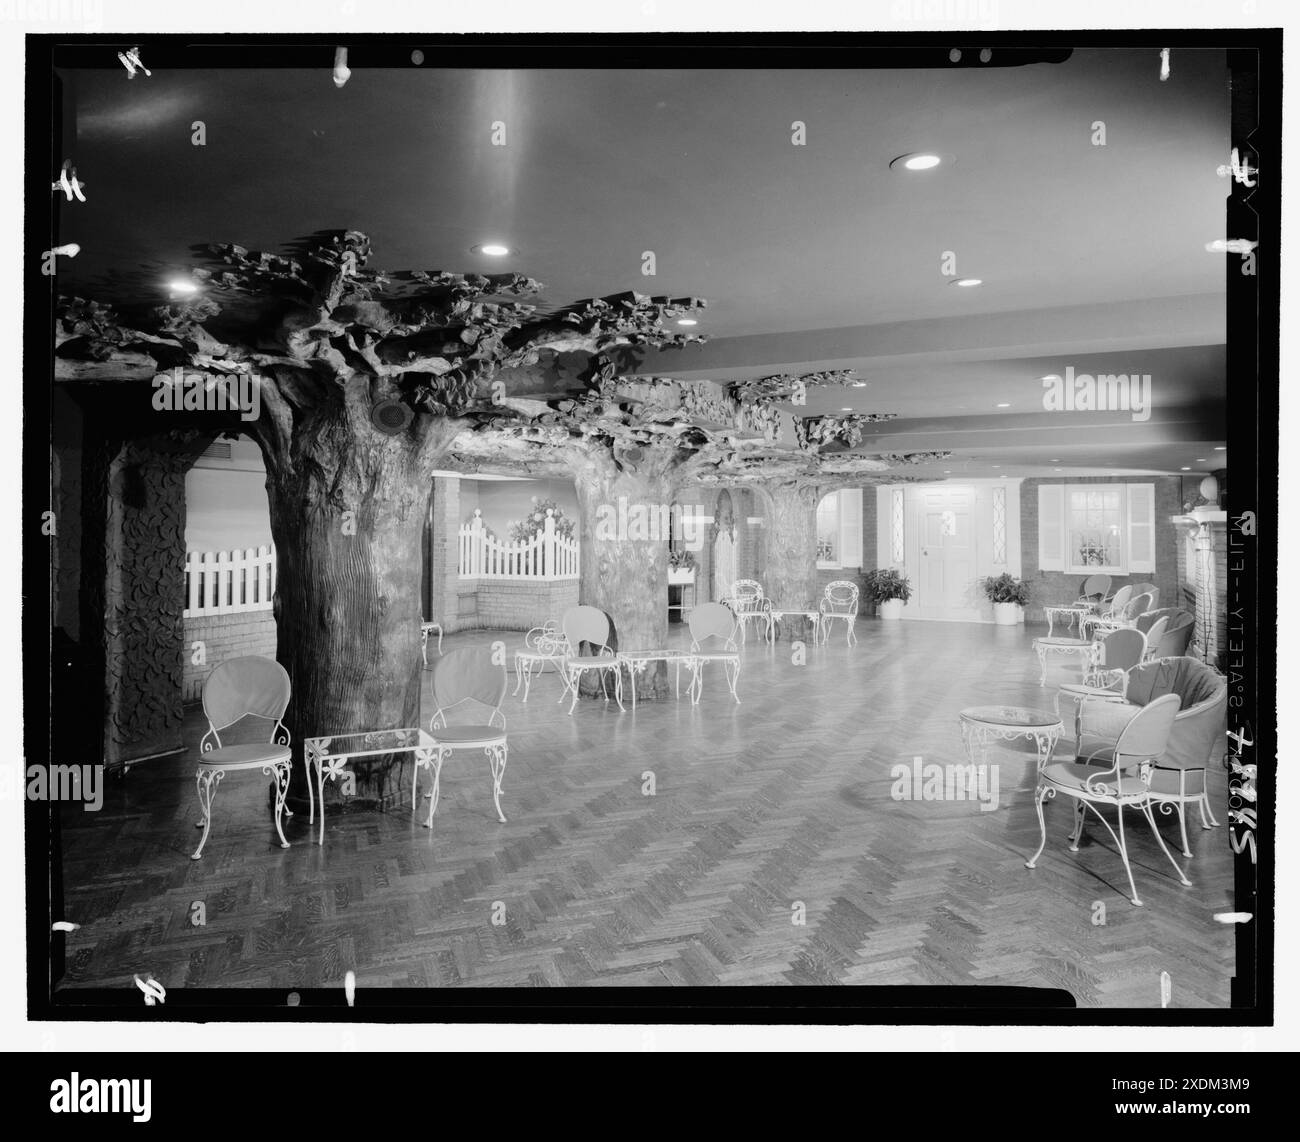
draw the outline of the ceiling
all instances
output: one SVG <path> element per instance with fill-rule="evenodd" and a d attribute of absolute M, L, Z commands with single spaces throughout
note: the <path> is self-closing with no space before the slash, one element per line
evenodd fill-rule
<path fill-rule="evenodd" d="M 67 104 L 76 111 L 64 145 L 86 184 L 87 202 L 64 206 L 59 241 L 79 243 L 83 253 L 60 266 L 61 291 L 117 300 L 167 300 L 166 280 L 188 267 L 193 243 L 230 241 L 273 250 L 313 230 L 354 228 L 369 234 L 375 267 L 523 272 L 546 283 L 544 305 L 630 289 L 708 298 L 698 329 L 709 343 L 644 360 L 642 372 L 721 380 L 852 366 L 868 386 L 810 392 L 804 415 L 850 409 L 898 414 L 863 441 L 864 451 L 954 449 L 954 460 L 908 473 L 938 477 L 1176 471 L 1223 466 L 1225 258 L 1203 248 L 1222 233 L 1227 182 L 1215 174 L 1229 151 L 1225 53 L 1176 49 L 1167 83 L 1152 50 L 1079 50 L 1062 64 L 910 71 L 359 69 L 337 90 L 328 69 L 167 71 L 128 81 L 121 71 L 61 71 Z M 1074 372 L 1151 374 L 1152 418 L 1044 410 L 1040 376 Z M 949 156 L 931 172 L 891 172 L 894 157 L 921 149 Z M 978 288 L 953 287 L 940 264 L 950 250 L 958 273 L 984 279 Z M 494 260 L 471 249 L 492 240 L 517 251 Z M 190 145 L 193 121 L 204 121 L 206 146 Z M 806 146 L 791 145 L 793 122 L 806 124 Z M 506 146 L 491 145 L 496 121 L 506 124 Z M 642 275 L 644 252 L 654 251 L 656 275 Z M 1092 145 L 1102 122 L 1106 146 Z"/>

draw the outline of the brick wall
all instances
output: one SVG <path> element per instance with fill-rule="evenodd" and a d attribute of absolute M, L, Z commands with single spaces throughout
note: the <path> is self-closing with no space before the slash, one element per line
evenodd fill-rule
<path fill-rule="evenodd" d="M 559 621 L 565 610 L 579 603 L 579 580 L 555 581 L 510 581 L 480 580 L 475 597 L 476 607 L 473 620 L 475 628 L 495 630 L 526 630 L 541 625 L 548 619 Z M 464 624 L 458 629 L 469 629 Z M 469 620 L 462 614 L 462 620 Z"/>
<path fill-rule="evenodd" d="M 249 655 L 259 655 L 275 659 L 277 649 L 277 630 L 272 610 L 267 609 L 233 614 L 190 618 L 183 619 L 184 632 L 182 698 L 186 702 L 200 699 L 203 684 L 211 670 L 224 660 Z M 194 663 L 196 640 L 203 643 L 205 661 L 201 666 Z"/>
<path fill-rule="evenodd" d="M 1182 513 L 1181 482 L 1178 477 L 1132 477 L 1134 478 L 1024 479 L 1020 491 L 1022 576 L 1028 581 L 1031 589 L 1031 602 L 1025 609 L 1027 622 L 1046 622 L 1043 606 L 1068 603 L 1078 597 L 1086 575 L 1039 571 L 1038 534 L 1038 485 L 1045 484 L 1126 483 L 1152 483 L 1155 490 L 1155 573 L 1132 576 L 1112 575 L 1112 591 L 1142 581 L 1155 582 L 1160 591 L 1159 606 L 1182 605 L 1179 554 L 1182 538 L 1169 518 Z"/>

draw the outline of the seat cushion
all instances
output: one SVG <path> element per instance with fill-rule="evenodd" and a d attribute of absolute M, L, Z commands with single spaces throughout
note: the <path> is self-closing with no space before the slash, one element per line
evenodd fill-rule
<path fill-rule="evenodd" d="M 1153 796 L 1170 795 L 1177 796 L 1179 792 L 1179 779 L 1181 774 L 1184 778 L 1183 795 L 1190 797 L 1199 796 L 1205 791 L 1205 769 L 1191 768 L 1184 770 L 1158 767 L 1153 768 L 1150 786 Z"/>
<path fill-rule="evenodd" d="M 241 768 L 251 768 L 278 762 L 288 761 L 291 757 L 291 749 L 287 746 L 265 743 L 251 743 L 218 748 L 199 755 L 199 761 L 201 765 L 229 770 Z"/>
<path fill-rule="evenodd" d="M 1086 781 L 1090 778 L 1096 783 L 1104 783 L 1110 791 L 1105 795 L 1114 796 L 1115 774 L 1107 774 L 1106 766 L 1093 766 L 1072 762 L 1050 762 L 1041 772 L 1041 778 L 1061 788 L 1068 789 L 1084 790 Z M 1145 786 L 1137 776 L 1120 776 L 1120 794 L 1125 797 L 1145 795 Z"/>
<path fill-rule="evenodd" d="M 506 739 L 506 731 L 495 727 L 478 725 L 455 725 L 429 731 L 436 741 L 444 744 L 461 745 L 477 745 L 500 741 Z"/>

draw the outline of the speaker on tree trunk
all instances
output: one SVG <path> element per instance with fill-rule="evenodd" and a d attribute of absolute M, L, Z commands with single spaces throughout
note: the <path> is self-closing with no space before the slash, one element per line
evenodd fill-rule
<path fill-rule="evenodd" d="M 371 421 L 375 428 L 388 435 L 398 435 L 406 429 L 414 418 L 414 413 L 409 406 L 398 400 L 387 398 L 375 403 L 371 410 Z"/>

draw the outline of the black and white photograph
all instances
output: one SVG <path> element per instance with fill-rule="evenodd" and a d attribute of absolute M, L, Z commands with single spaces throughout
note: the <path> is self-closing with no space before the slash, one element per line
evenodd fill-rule
<path fill-rule="evenodd" d="M 242 1050 L 272 1050 L 272 1032 L 318 1037 L 316 1049 L 353 1051 L 378 1028 L 612 1025 L 644 1051 L 648 1025 L 731 1027 L 734 1049 L 781 1026 L 923 1034 L 922 1050 L 973 1050 L 981 1030 L 1097 1033 L 1089 1050 L 1143 1050 L 1137 1028 L 1252 1052 L 1274 1028 L 1278 709 L 1279 253 L 1283 30 L 1265 14 L 1092 28 L 1088 7 L 1059 5 L 1036 31 L 1013 5 L 896 3 L 816 28 L 671 27 L 653 5 L 629 4 L 628 22 L 450 29 L 400 3 L 373 23 L 347 3 L 285 29 L 127 18 L 88 2 L 51 6 L 11 44 L 26 119 L 10 151 L 21 232 L 21 417 L 14 417 L 15 617 L 9 652 L 24 755 L 4 783 L 13 818 L 14 963 L 31 1039 L 75 1061 L 82 1028 L 111 1052 L 113 1023 L 146 1053 L 186 1024 L 244 1036 Z M 1136 1067 L 1096 1077 L 1085 1117 L 1249 1115 L 1249 1072 L 1222 1058 L 1210 1089 L 1147 1088 Z M 89 1063 L 51 1074 L 49 1110 L 150 1116 Z"/>

